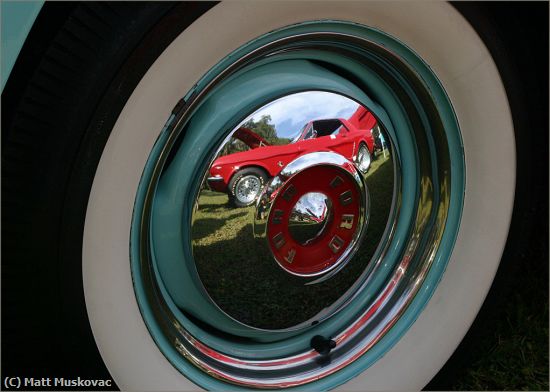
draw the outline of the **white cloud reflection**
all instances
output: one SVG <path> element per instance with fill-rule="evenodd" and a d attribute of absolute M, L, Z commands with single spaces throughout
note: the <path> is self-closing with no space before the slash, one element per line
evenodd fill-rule
<path fill-rule="evenodd" d="M 347 118 L 353 114 L 359 105 L 352 100 L 343 96 L 333 93 L 317 91 L 308 91 L 294 94 L 278 99 L 263 107 L 249 117 L 258 120 L 264 115 L 270 115 L 279 137 L 287 137 L 292 138 L 299 132 L 304 124 L 312 120 L 330 118 Z"/>

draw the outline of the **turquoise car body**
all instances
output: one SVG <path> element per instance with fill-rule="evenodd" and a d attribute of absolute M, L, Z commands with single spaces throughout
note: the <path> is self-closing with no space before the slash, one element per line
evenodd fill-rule
<path fill-rule="evenodd" d="M 4 88 L 18 56 L 31 29 L 45 1 L 0 1 L 1 27 L 1 74 L 2 92 Z"/>

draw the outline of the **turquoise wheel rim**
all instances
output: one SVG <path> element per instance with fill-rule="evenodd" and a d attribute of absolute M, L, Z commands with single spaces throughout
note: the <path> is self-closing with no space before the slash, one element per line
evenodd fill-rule
<path fill-rule="evenodd" d="M 284 28 L 262 36 L 238 49 L 211 69 L 183 99 L 184 104 L 168 120 L 150 155 L 137 192 L 131 234 L 131 265 L 136 295 L 142 315 L 153 338 L 164 355 L 179 371 L 196 384 L 207 389 L 264 388 L 331 389 L 349 380 L 373 364 L 401 338 L 427 304 L 443 274 L 454 244 L 462 210 L 464 185 L 464 159 L 459 127 L 450 102 L 443 88 L 428 66 L 414 52 L 392 37 L 369 27 L 338 21 L 314 21 Z M 204 173 L 216 150 L 234 126 L 262 105 L 288 94 L 312 90 L 334 92 L 348 97 L 369 108 L 385 126 L 391 139 L 401 177 L 398 186 L 398 213 L 394 214 L 393 236 L 389 239 L 376 272 L 358 296 L 336 315 L 318 324 L 298 331 L 280 332 L 258 330 L 236 322 L 212 305 L 193 271 L 189 229 L 193 207 L 202 179 L 197 173 Z M 318 369 L 320 375 L 310 379 L 298 370 L 272 382 L 271 373 L 254 370 L 259 362 L 292 356 L 310 349 L 311 338 L 317 335 L 333 337 L 353 324 L 388 286 L 388 281 L 404 261 L 424 267 L 422 281 L 400 312 L 398 319 L 364 352 L 330 371 Z M 247 371 L 234 374 L 223 367 L 210 369 L 187 350 L 206 347 L 216 355 L 242 361 Z M 419 210 L 426 215 L 419 243 L 410 255 L 406 247 L 417 226 Z M 213 321 L 225 335 L 213 333 L 194 318 L 198 314 Z M 350 353 L 361 346 L 360 338 L 346 343 Z M 192 316 L 179 310 L 182 302 L 191 308 Z M 338 67 L 338 74 L 328 69 L 327 64 Z M 170 167 L 164 166 L 169 155 Z M 433 197 L 425 201 L 428 192 Z M 429 263 L 424 260 L 429 253 Z"/>

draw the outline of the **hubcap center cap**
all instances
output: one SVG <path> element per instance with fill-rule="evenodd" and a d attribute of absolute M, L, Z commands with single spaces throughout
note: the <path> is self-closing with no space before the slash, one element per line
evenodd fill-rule
<path fill-rule="evenodd" d="M 302 245 L 307 245 L 312 243 L 322 235 L 326 227 L 328 222 L 332 217 L 332 203 L 330 198 L 324 194 L 319 192 L 310 192 L 303 195 L 294 206 L 291 211 L 289 219 L 289 233 L 295 241 Z"/>
<path fill-rule="evenodd" d="M 275 178 L 268 184 L 258 203 L 256 215 L 256 224 L 259 234 L 264 227 L 269 248 L 279 266 L 291 274 L 308 278 L 323 276 L 323 279 L 330 277 L 329 271 L 337 271 L 349 261 L 351 255 L 357 248 L 358 239 L 363 229 L 365 217 L 366 190 L 353 164 L 340 155 L 329 152 L 319 152 L 305 155 L 291 163 Z M 262 223 L 262 219 L 266 220 L 265 227 Z"/>

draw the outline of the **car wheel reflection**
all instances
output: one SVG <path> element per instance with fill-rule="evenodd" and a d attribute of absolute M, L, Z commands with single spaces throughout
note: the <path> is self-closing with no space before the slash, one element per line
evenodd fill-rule
<path fill-rule="evenodd" d="M 229 185 L 231 200 L 232 204 L 237 207 L 245 207 L 253 204 L 259 195 L 267 179 L 265 172 L 263 170 L 255 168 L 247 168 L 236 173 L 231 180 Z"/>
<path fill-rule="evenodd" d="M 370 167 L 371 163 L 371 154 L 367 148 L 365 144 L 361 144 L 358 151 L 356 162 L 359 169 L 362 173 L 366 173 Z"/>

